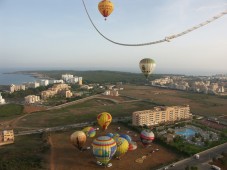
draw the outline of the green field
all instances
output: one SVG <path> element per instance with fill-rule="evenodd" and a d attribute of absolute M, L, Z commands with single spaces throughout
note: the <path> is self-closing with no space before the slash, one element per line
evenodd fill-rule
<path fill-rule="evenodd" d="M 4 104 L 6 105 L 1 105 L 0 108 L 0 118 L 1 122 L 3 120 L 10 120 L 19 116 L 23 114 L 23 109 L 25 108 L 21 105 L 15 104 Z"/>
<path fill-rule="evenodd" d="M 46 169 L 47 163 L 44 157 L 47 152 L 48 152 L 49 148 L 44 136 L 42 135 L 29 135 L 25 136 L 17 136 L 15 139 L 15 143 L 13 144 L 2 146 L 0 148 L 0 169 L 3 170 L 41 170 Z"/>

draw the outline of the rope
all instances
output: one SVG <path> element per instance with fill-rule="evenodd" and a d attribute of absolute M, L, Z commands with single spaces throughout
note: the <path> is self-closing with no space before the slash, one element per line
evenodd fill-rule
<path fill-rule="evenodd" d="M 168 36 L 167 36 L 163 39 L 156 41 L 149 42 L 145 43 L 133 44 L 120 43 L 112 40 L 110 39 L 100 32 L 98 28 L 96 27 L 89 14 L 85 3 L 84 0 L 82 0 L 84 8 L 89 19 L 91 23 L 95 29 L 102 37 L 111 42 L 118 45 L 127 46 L 144 46 L 156 44 L 164 42 L 170 42 L 170 40 L 174 39 L 189 33 L 208 24 L 218 19 L 227 14 L 227 9 L 226 11 L 219 13 L 221 14 L 216 15 L 210 19 L 203 22 L 199 24 L 184 31 L 174 35 Z"/>

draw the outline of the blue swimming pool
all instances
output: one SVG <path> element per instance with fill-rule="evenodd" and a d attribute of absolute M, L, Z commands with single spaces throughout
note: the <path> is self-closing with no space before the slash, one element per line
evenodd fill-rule
<path fill-rule="evenodd" d="M 187 137 L 196 135 L 194 134 L 197 133 L 196 131 L 192 129 L 186 128 L 186 129 L 176 132 L 176 134 L 186 136 Z"/>

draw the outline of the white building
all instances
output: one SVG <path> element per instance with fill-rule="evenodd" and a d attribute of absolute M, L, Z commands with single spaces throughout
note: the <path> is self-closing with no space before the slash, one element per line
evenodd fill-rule
<path fill-rule="evenodd" d="M 75 84 L 73 83 L 78 83 L 79 79 L 79 77 L 75 77 L 77 76 L 74 77 L 67 80 L 69 81 L 66 82 L 70 83 Z"/>
<path fill-rule="evenodd" d="M 40 84 L 40 86 L 48 86 L 49 84 L 49 80 L 48 80 L 40 79 L 42 80 L 37 80 Z"/>
<path fill-rule="evenodd" d="M 25 103 L 30 104 L 35 103 L 40 101 L 40 97 L 38 96 L 32 95 L 28 95 L 30 96 L 26 96 L 25 99 Z"/>
<path fill-rule="evenodd" d="M 10 93 L 12 93 L 16 91 L 25 90 L 25 85 L 16 85 L 12 84 L 10 87 Z"/>
<path fill-rule="evenodd" d="M 40 83 L 36 82 L 29 82 L 27 83 L 23 83 L 23 86 L 24 84 L 26 88 L 36 88 L 40 86 Z"/>
<path fill-rule="evenodd" d="M 53 84 L 62 83 L 63 85 L 64 81 L 61 79 L 59 80 L 49 80 L 49 84 Z"/>
<path fill-rule="evenodd" d="M 4 101 L 6 100 L 2 98 L 1 93 L 0 91 L 0 105 L 3 104 L 7 103 Z"/>
<path fill-rule="evenodd" d="M 62 78 L 65 82 L 68 82 L 69 79 L 73 78 L 73 75 L 69 74 L 64 74 L 63 73 Z"/>

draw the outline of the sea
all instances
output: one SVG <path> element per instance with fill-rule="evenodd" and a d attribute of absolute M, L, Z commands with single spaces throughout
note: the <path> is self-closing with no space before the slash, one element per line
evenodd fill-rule
<path fill-rule="evenodd" d="M 11 73 L 16 71 L 20 71 L 22 70 L 10 69 L 0 69 L 0 85 L 9 85 L 13 84 L 17 85 L 22 84 L 26 82 L 35 82 L 36 80 L 37 79 L 29 75 L 19 74 L 4 74 L 7 73 Z"/>

